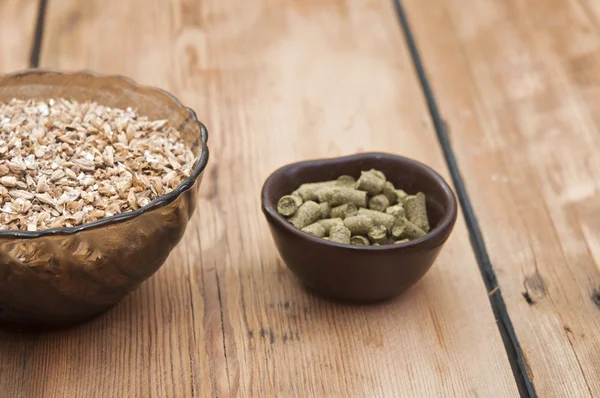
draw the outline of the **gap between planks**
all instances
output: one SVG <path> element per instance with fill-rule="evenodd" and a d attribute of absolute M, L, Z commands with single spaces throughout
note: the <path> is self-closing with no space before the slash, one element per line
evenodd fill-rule
<path fill-rule="evenodd" d="M 45 20 L 48 0 L 39 0 L 38 12 L 36 20 L 35 32 L 31 49 L 29 64 L 29 68 L 37 68 L 39 65 L 44 29 Z"/>
<path fill-rule="evenodd" d="M 428 110 L 441 148 L 453 181 L 460 204 L 462 208 L 472 247 L 486 287 L 488 291 L 491 305 L 511 366 L 515 379 L 522 397 L 537 397 L 533 384 L 528 375 L 526 363 L 517 337 L 493 269 L 479 225 L 478 220 L 472 205 L 457 162 L 448 133 L 446 124 L 441 116 L 434 93 L 429 82 L 417 45 L 401 0 L 392 0 L 394 4 L 399 23 L 405 39 L 422 90 L 426 100 Z"/>

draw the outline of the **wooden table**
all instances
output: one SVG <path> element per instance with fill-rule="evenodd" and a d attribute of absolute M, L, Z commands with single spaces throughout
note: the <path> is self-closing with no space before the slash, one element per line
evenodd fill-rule
<path fill-rule="evenodd" d="M 532 5 L 524 0 L 403 0 L 403 4 L 381 0 L 0 0 L 0 71 L 7 72 L 34 66 L 121 74 L 169 90 L 197 112 L 210 130 L 211 157 L 197 211 L 184 239 L 158 273 L 111 312 L 79 328 L 51 334 L 0 334 L 0 397 L 486 397 L 599 397 L 600 389 L 600 7 L 596 0 L 544 0 Z M 422 281 L 399 299 L 373 306 L 351 306 L 332 303 L 307 293 L 281 264 L 259 208 L 259 190 L 266 176 L 278 166 L 297 160 L 354 153 L 366 150 L 382 150 L 406 155 L 432 165 L 453 183 L 463 208 L 457 226 L 438 261 Z"/>

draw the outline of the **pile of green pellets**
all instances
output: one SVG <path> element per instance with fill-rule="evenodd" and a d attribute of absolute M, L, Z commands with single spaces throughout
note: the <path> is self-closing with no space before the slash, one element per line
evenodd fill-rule
<path fill-rule="evenodd" d="M 280 198 L 276 210 L 295 227 L 313 236 L 339 243 L 364 246 L 374 246 L 403 243 L 425 236 L 430 230 L 426 207 L 426 196 L 420 192 L 414 195 L 409 195 L 401 189 L 396 189 L 381 171 L 372 169 L 367 171 L 362 171 L 358 180 L 351 176 L 344 175 L 332 181 L 302 184 L 295 192 Z"/>

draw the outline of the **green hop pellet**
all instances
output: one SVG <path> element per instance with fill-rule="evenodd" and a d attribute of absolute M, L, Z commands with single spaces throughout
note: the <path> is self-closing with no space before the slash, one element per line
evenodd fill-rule
<path fill-rule="evenodd" d="M 356 183 L 356 187 L 358 190 L 367 192 L 369 195 L 373 196 L 377 195 L 382 192 L 386 179 L 384 175 L 380 172 L 376 170 L 372 169 L 373 170 L 365 171 L 361 172 L 361 176 L 359 178 Z"/>
<path fill-rule="evenodd" d="M 412 240 L 417 239 L 426 235 L 426 232 L 425 232 L 410 221 L 404 218 L 398 218 L 391 231 L 393 236 L 400 239 L 407 239 Z"/>
<path fill-rule="evenodd" d="M 349 217 L 357 215 L 358 210 L 357 206 L 356 206 L 352 204 L 345 204 L 332 208 L 331 211 L 331 218 L 339 218 L 343 220 L 347 217 Z"/>
<path fill-rule="evenodd" d="M 403 202 L 406 198 L 408 195 L 404 190 L 400 189 L 395 189 L 398 199 L 399 202 Z"/>
<path fill-rule="evenodd" d="M 289 217 L 293 215 L 302 204 L 303 202 L 301 195 L 287 195 L 280 198 L 277 205 L 277 212 L 285 217 Z"/>
<path fill-rule="evenodd" d="M 386 196 L 388 200 L 390 205 L 395 205 L 398 201 L 398 194 L 394 186 L 390 181 L 386 181 L 383 187 L 382 194 Z"/>
<path fill-rule="evenodd" d="M 297 228 L 316 237 L 340 243 L 372 246 L 399 244 L 423 237 L 429 232 L 430 226 L 427 214 L 426 197 L 422 192 L 410 196 L 403 189 L 397 189 L 379 169 L 363 170 L 358 179 L 350 175 L 341 175 L 334 180 L 303 184 L 294 192 L 279 199 L 277 206 L 278 212 Z"/>
<path fill-rule="evenodd" d="M 350 238 L 350 243 L 351 245 L 362 246 L 368 246 L 371 244 L 370 243 L 369 239 L 365 236 L 359 235 L 355 235 Z"/>
<path fill-rule="evenodd" d="M 288 219 L 289 222 L 293 224 L 296 228 L 301 229 L 315 222 L 320 218 L 321 214 L 321 210 L 319 204 L 313 201 L 306 201 L 299 207 L 295 214 Z"/>
<path fill-rule="evenodd" d="M 340 225 L 343 226 L 344 224 L 342 219 L 340 218 L 332 218 L 330 219 L 324 219 L 317 221 L 317 222 L 323 226 L 325 230 L 325 234 L 329 234 L 332 227 L 336 225 Z"/>
<path fill-rule="evenodd" d="M 369 172 L 370 172 L 377 176 L 385 181 L 387 180 L 387 179 L 384 173 L 380 171 L 375 169 L 371 169 Z"/>
<path fill-rule="evenodd" d="M 326 235 L 325 228 L 320 223 L 316 222 L 303 228 L 302 229 L 303 232 L 307 233 L 316 237 L 322 238 Z"/>
<path fill-rule="evenodd" d="M 345 244 L 349 244 L 350 242 L 351 233 L 349 229 L 342 225 L 336 225 L 331 228 L 329 237 L 330 241 Z"/>
<path fill-rule="evenodd" d="M 331 207 L 327 202 L 323 203 L 320 203 L 319 205 L 321 214 L 321 218 L 328 218 L 330 217 Z"/>
<path fill-rule="evenodd" d="M 329 201 L 332 195 L 333 191 L 336 187 L 335 185 L 330 185 L 332 186 L 327 186 L 319 188 L 317 191 L 317 201 L 321 203 L 324 203 Z"/>
<path fill-rule="evenodd" d="M 389 207 L 390 203 L 387 197 L 383 194 L 379 194 L 371 198 L 368 205 L 370 210 L 374 210 L 380 212 L 385 212 L 385 210 Z"/>
<path fill-rule="evenodd" d="M 392 236 L 398 239 L 404 234 L 404 229 L 405 231 L 406 224 L 408 221 L 406 218 L 402 217 L 396 219 L 390 232 Z"/>
<path fill-rule="evenodd" d="M 352 195 L 352 191 L 356 191 L 352 188 L 348 188 L 334 185 L 335 186 L 329 186 L 320 188 L 317 193 L 317 197 L 319 202 L 323 203 L 324 202 L 331 203 L 333 199 L 334 195 L 338 195 L 341 193 L 348 195 Z M 343 203 L 349 203 L 348 201 Z M 366 198 L 365 201 L 366 204 Z M 337 205 L 332 206 L 338 206 Z"/>
<path fill-rule="evenodd" d="M 348 188 L 354 188 L 356 181 L 354 177 L 347 175 L 343 175 L 339 177 L 338 177 L 335 184 L 336 186 Z"/>
<path fill-rule="evenodd" d="M 324 187 L 331 186 L 335 185 L 335 181 L 324 181 L 326 182 L 309 183 L 303 184 L 294 192 L 301 196 L 304 201 L 318 201 L 318 191 Z"/>
<path fill-rule="evenodd" d="M 327 201 L 330 205 L 334 207 L 345 204 L 352 204 L 358 207 L 367 207 L 367 193 L 365 192 L 353 189 L 339 187 L 335 187 L 330 191 L 328 192 Z"/>
<path fill-rule="evenodd" d="M 396 204 L 396 205 L 388 207 L 385 212 L 397 218 L 404 218 L 405 216 L 405 212 L 404 208 L 402 204 Z"/>
<path fill-rule="evenodd" d="M 411 222 L 409 220 L 406 224 L 403 235 L 400 237 L 406 238 L 410 240 L 412 240 L 420 238 L 426 235 L 426 232 L 421 229 Z"/>
<path fill-rule="evenodd" d="M 381 225 L 385 226 L 389 230 L 391 230 L 396 220 L 396 218 L 392 215 L 384 213 L 369 209 L 358 209 L 358 216 L 366 216 L 370 218 L 374 221 L 374 225 Z"/>
<path fill-rule="evenodd" d="M 420 192 L 415 195 L 409 196 L 405 199 L 404 204 L 407 219 L 410 221 L 422 230 L 429 233 L 430 228 L 427 214 L 426 203 L 426 196 Z"/>
<path fill-rule="evenodd" d="M 356 215 L 358 216 L 347 217 L 344 221 L 344 225 L 351 231 L 352 235 L 366 235 L 369 231 L 375 224 L 373 220 L 370 217 L 362 215 Z"/>
<path fill-rule="evenodd" d="M 376 243 L 382 244 L 386 243 L 387 237 L 387 228 L 382 225 L 377 225 L 373 227 L 368 231 L 368 237 L 371 242 Z"/>

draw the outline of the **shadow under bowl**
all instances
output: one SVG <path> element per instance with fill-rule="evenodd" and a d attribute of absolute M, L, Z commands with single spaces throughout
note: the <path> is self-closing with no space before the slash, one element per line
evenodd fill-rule
<path fill-rule="evenodd" d="M 196 206 L 202 175 L 208 161 L 207 132 L 194 113 L 171 95 L 161 90 L 139 85 L 129 79 L 118 76 L 104 76 L 86 72 L 67 73 L 43 70 L 28 70 L 0 77 L 0 102 L 9 102 L 12 98 L 33 99 L 66 98 L 81 101 L 95 101 L 103 105 L 122 108 L 131 107 L 151 119 L 167 119 L 169 124 L 177 128 L 198 159 L 190 176 L 173 191 L 156 199 L 139 210 L 124 213 L 72 228 L 58 228 L 39 231 L 0 231 L 0 327 L 10 329 L 53 329 L 76 325 L 92 318 L 110 309 L 158 270 L 183 235 Z"/>
<path fill-rule="evenodd" d="M 343 157 L 294 163 L 278 169 L 265 182 L 262 191 L 262 207 L 279 253 L 287 267 L 308 287 L 319 294 L 339 300 L 364 303 L 388 299 L 401 294 L 423 277 L 433 264 L 452 230 L 457 216 L 457 206 L 455 197 L 451 189 L 441 176 L 430 168 L 412 159 L 385 153 L 364 153 Z M 380 169 L 394 185 L 410 194 L 422 192 L 426 195 L 428 215 L 432 229 L 425 237 L 402 244 L 378 246 L 354 246 L 336 243 L 314 237 L 295 228 L 283 217 L 277 213 L 277 202 L 280 197 L 290 193 L 304 183 L 333 180 L 342 175 L 359 176 L 362 170 Z"/>

